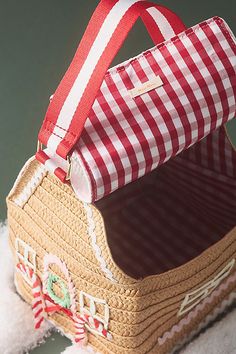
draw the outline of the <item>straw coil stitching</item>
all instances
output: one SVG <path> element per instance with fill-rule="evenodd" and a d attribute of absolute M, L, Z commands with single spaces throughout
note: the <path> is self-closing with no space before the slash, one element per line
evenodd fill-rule
<path fill-rule="evenodd" d="M 88 233 L 91 239 L 91 244 L 94 251 L 97 259 L 100 264 L 101 268 L 105 274 L 107 278 L 114 282 L 118 282 L 117 281 L 114 277 L 110 269 L 108 269 L 107 265 L 104 258 L 103 258 L 101 250 L 97 243 L 97 239 L 95 229 L 95 223 L 93 217 L 93 212 L 91 207 L 87 203 L 83 203 L 85 209 L 87 214 L 88 226 Z"/>
<path fill-rule="evenodd" d="M 225 310 L 231 306 L 236 300 L 236 292 L 231 292 L 227 298 L 222 301 L 218 307 L 214 308 L 214 309 L 199 325 L 199 326 L 188 335 L 185 335 L 185 338 L 180 343 L 176 345 L 170 354 L 173 354 L 185 344 L 191 341 L 199 332 L 205 328 L 212 322 L 220 315 L 225 312 Z"/>
<path fill-rule="evenodd" d="M 122 294 L 121 293 L 118 300 L 117 296 L 113 296 L 113 298 L 109 305 L 110 306 L 111 306 L 114 308 L 118 307 L 119 308 L 120 308 L 120 304 L 118 303 L 119 299 L 121 299 Z M 136 306 L 134 300 L 132 303 L 132 299 L 127 299 L 126 297 L 126 309 L 129 310 L 135 310 Z M 145 311 L 145 315 L 150 316 L 150 312 L 148 315 L 148 311 L 146 312 L 141 303 L 139 307 L 140 310 L 144 310 Z M 159 295 L 155 292 L 156 293 L 152 294 L 153 302 L 151 299 L 151 303 L 154 304 L 154 296 L 157 301 L 157 295 Z M 92 279 L 91 277 L 91 282 L 94 281 L 98 284 L 94 278 Z M 143 311 L 142 311 L 141 316 L 143 319 L 144 315 L 142 315 Z M 19 232 L 22 233 L 22 230 Z M 228 257 L 230 256 L 228 253 Z M 209 273 L 207 276 L 209 277 Z M 113 290 L 114 291 L 115 291 L 114 287 Z M 135 317 L 133 320 L 135 321 Z M 123 305 L 122 308 L 124 309 Z M 150 300 L 150 299 L 151 298 L 147 299 Z M 145 298 L 146 300 L 146 295 Z M 111 303 L 112 301 L 112 305 Z M 31 235 L 31 232 L 30 233 Z M 90 283 L 90 280 L 89 281 Z"/>
<path fill-rule="evenodd" d="M 40 279 L 33 270 L 24 264 L 18 263 L 17 266 L 17 270 L 22 274 L 30 278 L 33 284 L 32 289 L 32 308 L 34 316 L 35 322 L 35 329 L 39 329 L 41 326 L 47 314 L 52 313 L 63 310 L 63 307 L 58 305 L 43 292 L 42 285 Z M 83 345 L 87 343 L 87 334 L 85 325 L 87 325 L 105 338 L 111 340 L 112 336 L 111 335 L 98 320 L 89 315 L 76 313 L 76 306 L 74 294 L 74 288 L 72 282 L 69 281 L 68 287 L 70 287 L 69 291 L 72 292 L 71 301 L 71 309 L 66 313 L 72 318 L 74 325 L 75 330 L 75 334 L 74 341 L 78 344 Z M 66 276 L 70 281 L 69 273 L 64 263 L 59 260 L 56 256 L 49 255 L 46 257 L 45 266 L 46 270 L 52 260 L 62 269 Z M 44 280 L 49 278 L 47 275 Z"/>
<path fill-rule="evenodd" d="M 127 308 L 125 309 L 130 310 L 135 310 L 136 306 L 135 307 L 135 303 L 129 303 L 131 302 L 128 300 L 132 300 L 126 298 L 126 302 Z M 117 296 L 114 296 L 112 301 L 112 305 L 111 304 L 111 302 L 109 306 L 111 306 L 114 308 L 115 308 L 120 305 L 116 302 L 120 299 L 117 298 Z M 139 307 L 139 308 L 144 310 L 145 312 L 144 314 L 141 314 L 142 319 L 145 316 L 143 315 L 150 316 L 150 312 L 149 314 L 147 310 L 147 313 L 143 308 L 143 306 Z M 130 322 L 136 321 L 135 320 L 135 318 L 132 319 L 134 320 Z M 156 292 L 155 294 L 155 298 L 157 296 Z M 153 302 L 152 302 L 153 304 L 155 303 Z M 133 306 L 131 305 L 133 304 Z M 124 308 L 123 306 L 122 308 Z M 91 280 L 92 282 L 92 279 Z"/>
<path fill-rule="evenodd" d="M 19 207 L 23 207 L 24 205 L 28 200 L 34 191 L 38 186 L 47 173 L 45 168 L 44 165 L 39 165 L 29 182 L 25 185 L 21 192 L 14 200 L 14 201 Z"/>
<path fill-rule="evenodd" d="M 212 303 L 214 299 L 220 296 L 223 291 L 227 290 L 230 284 L 236 281 L 236 273 L 233 273 L 235 274 L 230 277 L 229 277 L 225 283 L 221 284 L 221 286 L 217 289 L 211 293 L 211 295 L 204 299 L 201 303 L 197 305 L 195 309 L 188 313 L 188 315 L 181 320 L 178 324 L 173 326 L 170 331 L 165 332 L 162 337 L 158 338 L 159 345 L 163 345 L 167 340 L 172 338 L 176 333 L 178 333 L 186 326 L 197 316 L 200 311 L 204 310 L 204 309 L 207 305 Z"/>
<path fill-rule="evenodd" d="M 181 347 L 187 342 L 188 342 L 198 333 L 217 317 L 219 315 L 224 312 L 226 308 L 230 306 L 234 302 L 236 301 L 236 292 L 232 292 L 226 299 L 221 302 L 220 306 L 214 309 L 199 325 L 197 329 L 193 330 L 190 334 L 186 334 L 184 339 L 180 343 L 176 345 L 171 353 L 173 354 L 177 349 Z M 25 294 L 26 288 L 22 286 L 24 285 L 22 282 L 19 284 L 21 288 L 20 292 L 25 298 L 26 294 L 26 292 Z M 65 323 L 65 318 L 63 321 L 59 321 L 59 319 L 57 319 L 58 324 L 60 324 L 62 328 Z M 68 328 L 64 328 L 64 333 L 65 331 L 66 336 L 69 336 L 68 330 L 70 331 L 72 330 Z M 97 342 L 97 340 L 95 336 L 93 339 Z M 101 343 L 99 343 L 100 345 L 100 349 L 101 347 Z M 24 294 L 23 291 L 23 287 L 24 289 Z"/>

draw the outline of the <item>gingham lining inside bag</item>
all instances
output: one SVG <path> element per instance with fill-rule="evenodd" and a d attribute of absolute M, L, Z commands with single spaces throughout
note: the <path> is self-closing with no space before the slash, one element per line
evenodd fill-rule
<path fill-rule="evenodd" d="M 76 59 L 82 67 L 81 71 L 72 63 L 55 94 L 49 108 L 39 136 L 40 141 L 48 147 L 47 152 L 39 151 L 36 156 L 39 161 L 43 163 L 61 179 L 65 179 L 65 158 L 70 150 L 72 155 L 71 183 L 79 199 L 89 202 L 94 202 L 148 173 L 206 136 L 212 131 L 235 116 L 235 86 L 236 49 L 235 40 L 226 23 L 221 19 L 216 17 L 197 25 L 162 43 L 150 50 L 106 72 L 106 68 L 115 55 L 136 19 L 143 9 L 139 9 L 132 21 L 128 21 L 130 9 L 137 10 L 135 6 L 140 5 L 153 8 L 154 4 L 143 1 L 129 1 L 121 0 L 117 2 L 108 2 L 112 9 L 98 25 L 98 38 L 116 6 L 122 5 L 123 17 L 120 22 L 125 20 L 128 27 L 120 27 L 118 12 L 114 11 L 116 22 L 111 38 L 87 85 L 83 97 L 81 87 L 83 80 L 77 85 L 67 81 L 67 75 L 79 78 L 82 70 L 91 58 L 86 51 L 88 45 L 96 46 L 98 39 L 86 32 L 78 51 L 83 47 L 85 54 Z M 171 28 L 166 38 L 183 30 L 184 26 L 176 16 L 169 21 L 165 12 L 160 19 Z M 132 91 L 152 82 L 158 78 L 163 84 L 133 98 Z M 155 34 L 160 20 L 159 14 L 154 25 L 150 32 Z M 99 90 L 93 103 L 93 97 L 97 87 Z M 89 110 L 86 116 L 84 110 L 86 103 Z M 178 26 L 170 27 L 178 20 Z M 98 44 L 104 45 L 102 38 Z M 116 29 L 120 31 L 118 36 Z M 75 112 L 70 105 L 74 106 Z"/>
<path fill-rule="evenodd" d="M 222 127 L 189 149 L 179 155 L 150 174 L 103 199 L 95 204 L 101 211 L 105 221 L 108 241 L 115 262 L 128 274 L 135 278 L 139 278 L 153 274 L 158 274 L 177 267 L 196 257 L 210 246 L 218 241 L 235 226 L 236 214 L 236 153 L 232 147 Z"/>

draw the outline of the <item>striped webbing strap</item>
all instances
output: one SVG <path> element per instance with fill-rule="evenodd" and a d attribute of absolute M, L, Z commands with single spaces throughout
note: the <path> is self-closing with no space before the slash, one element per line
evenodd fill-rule
<path fill-rule="evenodd" d="M 89 113 L 105 75 L 111 63 L 127 36 L 129 32 L 139 17 L 141 17 L 155 44 L 159 43 L 168 38 L 172 37 L 185 29 L 185 27 L 177 15 L 166 8 L 147 1 L 135 0 L 102 0 L 96 9 L 90 21 L 73 59 L 67 71 L 59 85 L 50 103 L 41 129 L 39 133 L 39 142 L 47 147 L 52 154 L 56 154 L 66 159 L 73 150 L 80 136 Z M 50 162 L 48 155 L 44 151 L 40 150 L 36 155 L 37 159 L 51 170 L 64 182 L 66 173 L 61 168 L 57 168 L 57 163 Z"/>

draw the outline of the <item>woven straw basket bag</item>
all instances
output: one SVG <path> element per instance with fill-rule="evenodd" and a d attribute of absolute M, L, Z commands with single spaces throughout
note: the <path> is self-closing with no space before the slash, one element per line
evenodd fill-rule
<path fill-rule="evenodd" d="M 166 8 L 146 1 L 130 0 L 102 0 L 95 11 L 69 68 L 51 99 L 39 136 L 38 152 L 24 166 L 7 199 L 10 239 L 16 267 L 15 281 L 18 292 L 32 306 L 37 330 L 45 320 L 50 322 L 80 347 L 89 344 L 101 354 L 140 354 L 149 353 L 162 354 L 172 352 L 198 332 L 236 299 L 236 153 L 227 136 L 224 124 L 236 116 L 236 40 L 225 21 L 217 16 L 187 29 L 176 14 Z M 153 48 L 109 70 L 110 64 L 138 17 L 143 20 L 155 44 Z"/>

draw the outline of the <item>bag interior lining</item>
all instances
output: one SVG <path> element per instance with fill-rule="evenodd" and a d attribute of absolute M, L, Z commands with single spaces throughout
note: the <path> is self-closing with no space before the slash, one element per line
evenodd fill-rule
<path fill-rule="evenodd" d="M 114 260 L 125 273 L 137 279 L 154 274 L 159 274 L 179 266 L 196 257 L 209 247 L 218 241 L 235 226 L 236 210 L 236 185 L 234 163 L 235 153 L 228 141 L 223 127 L 200 142 L 169 161 L 151 173 L 96 203 L 96 207 L 101 211 L 105 221 L 108 243 Z"/>

